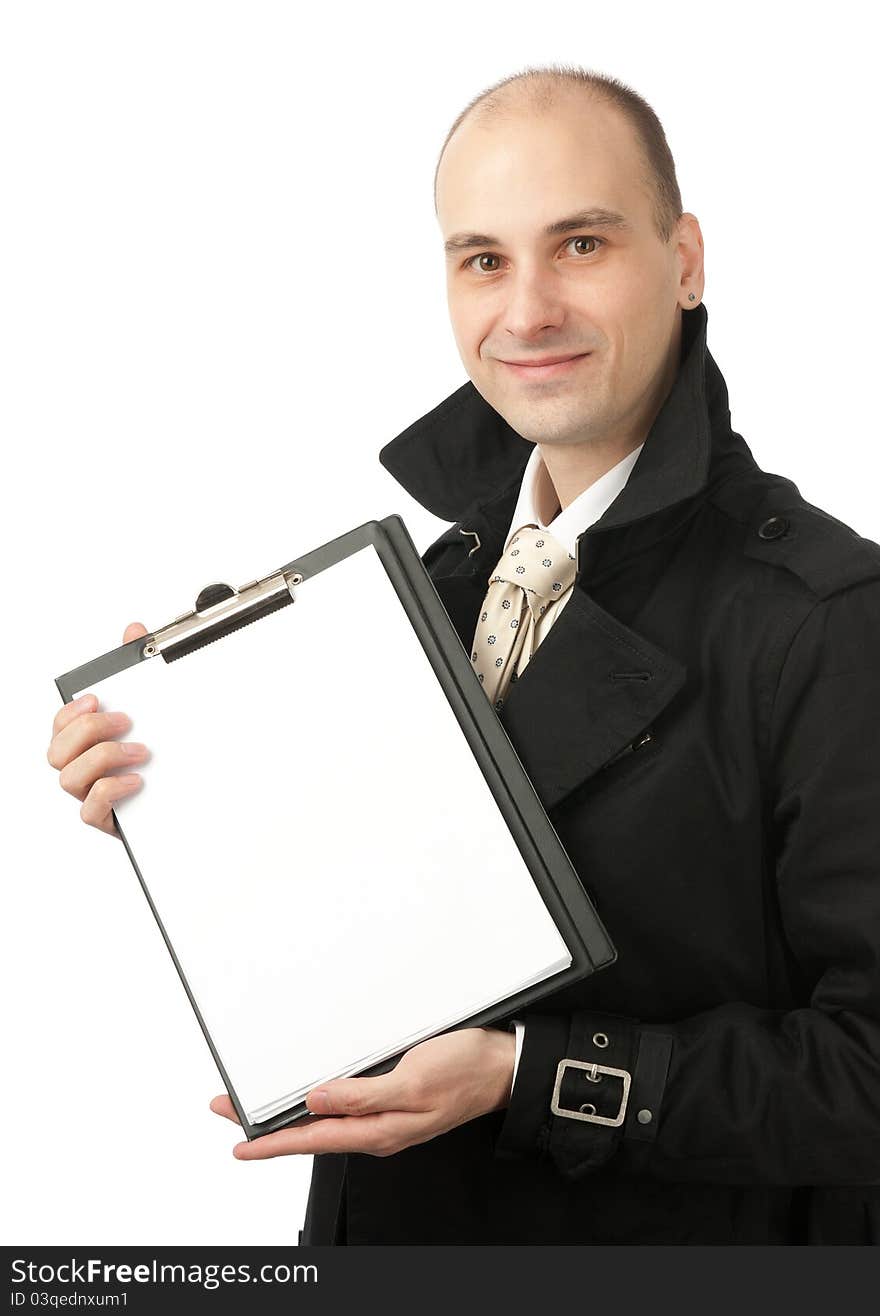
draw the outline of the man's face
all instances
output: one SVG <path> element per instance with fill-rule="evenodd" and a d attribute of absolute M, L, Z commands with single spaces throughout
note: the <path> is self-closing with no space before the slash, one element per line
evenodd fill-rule
<path fill-rule="evenodd" d="M 644 180 L 645 168 L 629 125 L 613 109 L 572 100 L 548 113 L 530 116 L 520 111 L 486 125 L 467 119 L 448 143 L 437 175 L 438 216 L 444 240 L 456 244 L 447 253 L 447 293 L 454 335 L 463 364 L 476 389 L 521 437 L 540 443 L 618 442 L 657 412 L 678 366 L 681 271 L 677 233 L 664 245 L 652 227 L 650 186 Z M 596 221 L 575 221 L 566 231 L 546 232 L 547 226 L 599 207 L 623 215 L 628 227 L 605 226 Z M 574 353 L 576 360 L 545 368 L 527 364 Z"/>

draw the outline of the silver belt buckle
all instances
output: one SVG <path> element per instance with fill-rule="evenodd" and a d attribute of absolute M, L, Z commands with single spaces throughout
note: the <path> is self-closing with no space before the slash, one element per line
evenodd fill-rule
<path fill-rule="evenodd" d="M 551 1104 L 551 1110 L 553 1114 L 592 1123 L 615 1127 L 619 1126 L 624 1122 L 631 1082 L 631 1073 L 626 1070 L 568 1058 L 564 1058 L 558 1064 Z M 567 1066 L 587 1071 L 588 1081 L 599 1082 L 599 1075 L 607 1075 L 621 1078 L 623 1087 L 620 1108 L 614 1118 L 589 1113 L 582 1110 L 573 1110 L 561 1107 L 559 1101 L 563 1076 Z"/>

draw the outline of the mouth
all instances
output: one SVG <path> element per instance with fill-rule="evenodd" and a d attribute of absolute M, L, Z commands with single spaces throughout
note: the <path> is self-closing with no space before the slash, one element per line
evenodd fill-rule
<path fill-rule="evenodd" d="M 536 362 L 518 361 L 498 361 L 503 367 L 521 378 L 533 381 L 544 379 L 560 377 L 572 372 L 578 364 L 589 358 L 593 353 L 589 352 L 567 357 L 548 357 Z"/>

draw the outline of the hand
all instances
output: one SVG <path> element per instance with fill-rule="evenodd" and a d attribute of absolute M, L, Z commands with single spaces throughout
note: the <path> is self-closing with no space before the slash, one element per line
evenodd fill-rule
<path fill-rule="evenodd" d="M 150 753 L 144 745 L 124 743 L 109 739 L 131 726 L 131 720 L 125 713 L 97 712 L 98 700 L 94 694 L 86 694 L 63 706 L 54 719 L 53 736 L 46 756 L 50 765 L 60 771 L 60 787 L 82 802 L 80 816 L 84 822 L 118 839 L 118 833 L 112 811 L 115 802 L 142 786 L 142 778 L 136 774 L 106 776 L 109 770 L 142 762 Z M 124 631 L 123 644 L 149 633 L 141 623 L 131 623 Z"/>
<path fill-rule="evenodd" d="M 462 1028 L 429 1039 L 409 1049 L 390 1073 L 371 1077 L 340 1078 L 324 1084 L 306 1095 L 308 1110 L 330 1118 L 303 1117 L 291 1126 L 233 1146 L 233 1155 L 242 1160 L 264 1159 L 281 1155 L 357 1152 L 383 1157 L 428 1140 L 476 1117 L 507 1106 L 512 1082 L 515 1051 L 515 1034 L 491 1027 Z M 210 1102 L 213 1112 L 239 1123 L 230 1099 L 225 1093 Z"/>

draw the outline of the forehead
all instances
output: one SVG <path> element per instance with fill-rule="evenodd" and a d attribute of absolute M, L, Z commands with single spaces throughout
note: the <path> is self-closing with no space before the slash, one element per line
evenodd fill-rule
<path fill-rule="evenodd" d="M 630 124 L 612 107 L 571 99 L 542 114 L 509 109 L 485 121 L 477 117 L 465 120 L 448 143 L 437 173 L 437 211 L 444 238 L 464 229 L 497 232 L 517 228 L 542 231 L 548 221 L 588 207 L 600 207 L 623 214 L 636 228 L 648 222 L 652 200 L 641 150 Z"/>

